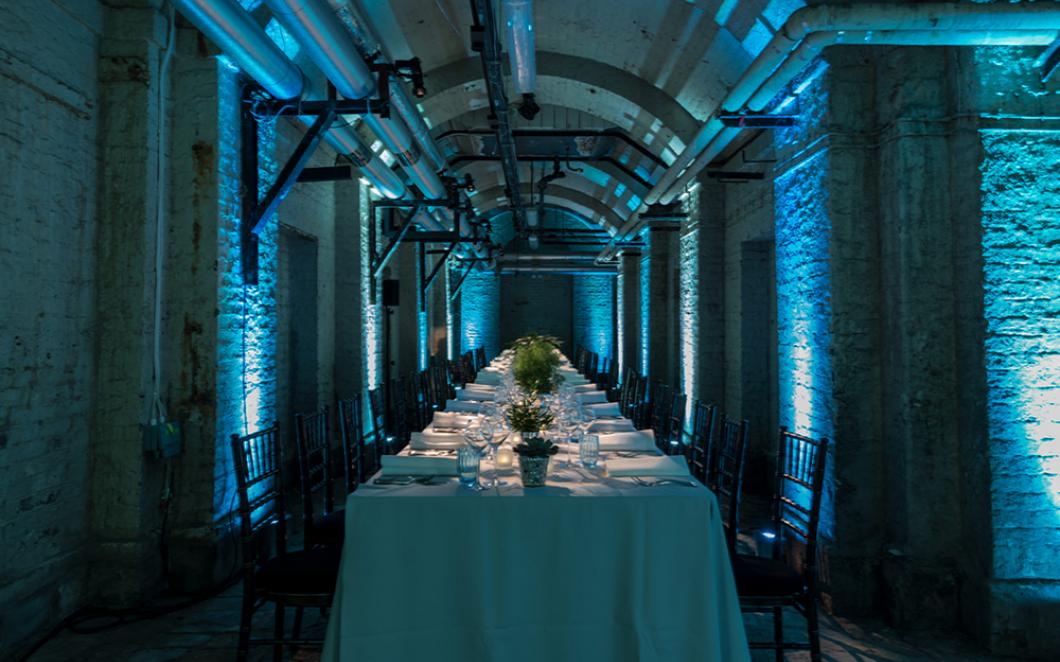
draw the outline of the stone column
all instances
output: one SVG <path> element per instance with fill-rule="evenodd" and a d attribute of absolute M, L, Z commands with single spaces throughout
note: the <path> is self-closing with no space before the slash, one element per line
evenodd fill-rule
<path fill-rule="evenodd" d="M 650 378 L 674 386 L 679 384 L 678 345 L 679 340 L 678 325 L 679 233 L 681 225 L 676 221 L 651 221 L 645 231 L 648 241 L 648 289 L 641 291 L 641 296 L 647 298 L 648 323 L 647 336 L 648 369 Z"/>
<path fill-rule="evenodd" d="M 722 405 L 725 401 L 725 200 L 725 186 L 703 175 L 699 179 L 699 189 L 693 194 L 698 197 L 696 208 L 698 213 L 696 232 L 696 285 L 697 289 L 696 336 L 694 351 L 696 365 L 697 397 L 707 402 Z"/>
<path fill-rule="evenodd" d="M 624 375 L 627 368 L 633 368 L 637 373 L 641 373 L 640 343 L 641 333 L 640 328 L 641 306 L 640 287 L 641 253 L 639 249 L 626 248 L 620 253 L 619 277 L 621 284 L 620 298 L 617 302 L 617 315 L 621 317 L 618 341 L 621 353 L 621 369 Z"/>
<path fill-rule="evenodd" d="M 360 210 L 361 186 L 357 180 L 336 182 L 334 187 L 335 203 L 335 352 L 334 379 L 336 395 L 339 399 L 349 398 L 364 389 L 363 315 L 364 299 L 368 294 L 362 290 L 361 272 L 362 268 L 361 233 L 367 231 L 367 226 L 361 223 Z"/>
<path fill-rule="evenodd" d="M 420 304 L 418 243 L 402 243 L 399 247 L 392 263 L 400 283 L 400 303 L 390 320 L 396 326 L 391 335 L 390 359 L 394 363 L 391 374 L 393 378 L 407 377 L 409 373 L 420 369 L 421 340 L 420 335 Z"/>
<path fill-rule="evenodd" d="M 100 172 L 97 275 L 97 356 L 95 402 L 92 431 L 91 528 L 95 549 L 90 578 L 96 592 L 111 605 L 133 604 L 159 582 L 161 566 L 158 551 L 163 464 L 143 451 L 140 424 L 148 418 L 152 389 L 153 321 L 156 241 L 158 90 L 159 47 L 165 38 L 165 22 L 152 6 L 137 8 L 107 8 L 100 52 L 99 164 Z"/>

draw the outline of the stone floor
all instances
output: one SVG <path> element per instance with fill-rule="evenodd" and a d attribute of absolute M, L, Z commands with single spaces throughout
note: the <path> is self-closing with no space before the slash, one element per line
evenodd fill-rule
<path fill-rule="evenodd" d="M 237 639 L 241 586 L 237 584 L 217 596 L 186 608 L 148 620 L 141 620 L 91 634 L 81 634 L 66 630 L 56 634 L 25 662 L 159 662 L 179 661 L 200 662 L 229 661 L 233 659 Z M 1021 659 L 992 656 L 983 652 L 953 633 L 927 632 L 898 632 L 879 622 L 868 620 L 855 621 L 822 615 L 822 648 L 826 662 L 841 662 L 939 660 L 957 662 L 998 662 Z M 739 545 L 742 553 L 759 553 L 756 542 L 762 538 L 754 534 L 768 523 L 768 499 L 747 495 L 742 509 L 745 513 Z M 749 639 L 767 641 L 772 639 L 772 622 L 767 616 L 747 615 L 745 621 Z M 785 616 L 785 638 L 794 641 L 803 640 L 806 622 L 793 611 Z M 325 624 L 319 612 L 306 612 L 304 636 L 322 638 Z M 271 632 L 274 613 L 270 607 L 264 607 L 255 619 L 255 636 L 268 636 Z M 287 659 L 297 662 L 313 662 L 320 659 L 318 652 L 310 650 L 294 651 Z M 271 649 L 262 647 L 254 650 L 250 658 L 253 662 L 272 660 Z M 756 651 L 752 658 L 756 662 L 774 660 L 771 651 Z M 291 533 L 293 547 L 297 549 L 301 536 L 300 528 L 295 520 Z M 81 623 L 81 629 L 90 630 L 106 624 L 107 620 Z M 809 660 L 808 653 L 790 652 L 785 660 Z M 286 623 L 291 624 L 294 612 L 289 612 Z M 292 510 L 299 513 L 301 504 L 295 503 Z"/>
<path fill-rule="evenodd" d="M 178 661 L 207 662 L 232 660 L 235 645 L 241 589 L 237 585 L 218 596 L 188 608 L 151 620 L 136 622 L 94 634 L 78 634 L 68 631 L 59 633 L 29 658 L 28 662 L 159 662 Z M 918 660 L 973 661 L 981 662 L 1014 659 L 989 656 L 951 635 L 929 632 L 912 635 L 897 632 L 872 621 L 853 621 L 825 617 L 822 641 L 825 661 L 840 662 Z M 768 639 L 771 629 L 767 619 L 749 616 L 747 621 L 749 636 Z M 324 629 L 319 614 L 311 613 L 306 616 L 306 633 L 320 635 Z M 259 633 L 268 632 L 272 621 L 272 611 L 265 607 L 260 615 Z M 291 661 L 307 662 L 320 659 L 316 652 L 305 650 L 290 656 Z M 794 613 L 784 620 L 791 625 L 792 637 L 799 636 L 800 620 Z M 251 660 L 267 660 L 272 658 L 268 650 L 262 649 L 252 656 Z M 788 653 L 787 660 L 809 660 L 808 653 Z M 771 653 L 757 652 L 753 660 L 773 660 Z"/>

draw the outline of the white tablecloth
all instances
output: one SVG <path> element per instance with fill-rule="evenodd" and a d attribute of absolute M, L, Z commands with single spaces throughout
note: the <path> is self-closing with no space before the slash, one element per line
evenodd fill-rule
<path fill-rule="evenodd" d="M 461 488 L 453 478 L 441 485 L 384 486 L 365 485 L 347 499 L 343 560 L 322 658 L 324 662 L 741 662 L 749 656 L 716 500 L 706 488 L 681 486 L 639 487 L 628 479 L 606 478 L 579 468 L 557 469 L 564 453 L 553 457 L 548 487 L 524 490 L 516 472 L 506 475 L 507 486 L 481 493 Z"/>

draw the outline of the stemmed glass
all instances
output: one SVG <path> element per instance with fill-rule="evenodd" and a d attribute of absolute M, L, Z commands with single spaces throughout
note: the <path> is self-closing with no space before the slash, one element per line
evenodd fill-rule
<path fill-rule="evenodd" d="M 494 422 L 490 419 L 486 418 L 481 421 L 477 429 L 476 439 L 474 444 L 485 456 L 493 461 L 494 465 L 494 475 L 496 475 L 495 445 L 493 441 L 494 435 Z M 487 479 L 481 482 L 485 488 L 491 488 L 497 486 L 498 482 L 495 478 L 491 479 Z M 485 451 L 489 448 L 489 452 Z"/>
<path fill-rule="evenodd" d="M 468 443 L 475 451 L 477 455 L 481 458 L 484 444 L 481 440 L 481 424 L 476 418 L 469 419 L 463 430 L 463 436 Z M 476 478 L 476 482 L 471 488 L 477 491 L 487 490 L 489 486 L 483 484 L 480 478 Z"/>

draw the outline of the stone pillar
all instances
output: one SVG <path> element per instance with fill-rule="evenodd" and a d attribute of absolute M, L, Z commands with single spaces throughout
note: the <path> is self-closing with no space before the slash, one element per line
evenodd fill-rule
<path fill-rule="evenodd" d="M 336 397 L 340 399 L 350 398 L 364 389 L 364 374 L 363 327 L 365 298 L 367 294 L 362 288 L 361 272 L 362 268 L 361 233 L 367 231 L 367 226 L 362 224 L 360 214 L 360 202 L 361 186 L 357 180 L 336 182 L 334 188 L 335 206 L 335 351 L 334 378 Z"/>
<path fill-rule="evenodd" d="M 692 195 L 697 196 L 696 243 L 696 336 L 694 356 L 696 363 L 696 397 L 710 403 L 721 405 L 725 402 L 725 204 L 725 186 L 703 175 L 699 179 L 699 187 Z"/>
<path fill-rule="evenodd" d="M 391 335 L 390 359 L 393 363 L 391 378 L 407 377 L 409 373 L 420 369 L 421 348 L 419 269 L 418 243 L 401 243 L 392 262 L 400 283 L 400 302 L 395 313 L 391 317 L 391 322 L 396 326 Z"/>
<path fill-rule="evenodd" d="M 673 386 L 679 385 L 678 339 L 678 323 L 679 233 L 681 225 L 676 221 L 652 221 L 645 231 L 648 241 L 648 288 L 641 291 L 641 296 L 647 298 L 648 324 L 646 345 L 647 349 L 649 377 Z"/>
<path fill-rule="evenodd" d="M 153 320 L 156 240 L 158 91 L 159 46 L 165 40 L 165 23 L 153 6 L 138 8 L 107 8 L 100 52 L 99 164 L 100 172 L 97 274 L 97 356 L 95 402 L 92 431 L 91 528 L 95 550 L 90 579 L 96 592 L 111 605 L 133 604 L 159 582 L 161 566 L 158 551 L 163 464 L 143 452 L 140 424 L 148 418 L 152 391 Z"/>
<path fill-rule="evenodd" d="M 620 253 L 619 277 L 621 284 L 617 313 L 621 318 L 618 341 L 621 354 L 621 368 L 623 375 L 628 367 L 640 374 L 641 370 L 640 346 L 641 334 L 641 303 L 640 290 L 641 278 L 640 274 L 642 257 L 639 249 L 626 248 Z"/>

